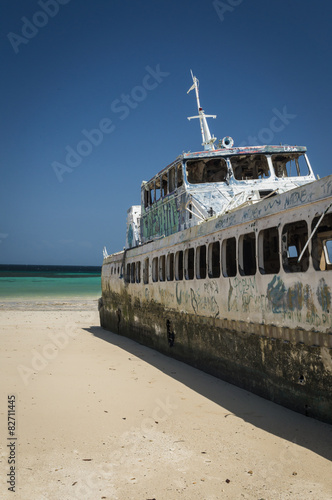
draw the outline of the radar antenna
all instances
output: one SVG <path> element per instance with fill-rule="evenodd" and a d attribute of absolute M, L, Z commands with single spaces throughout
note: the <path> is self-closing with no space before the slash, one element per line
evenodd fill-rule
<path fill-rule="evenodd" d="M 203 142 L 202 144 L 205 150 L 214 150 L 214 142 L 216 141 L 216 137 L 212 136 L 209 129 L 206 118 L 210 117 L 212 118 L 216 118 L 216 115 L 205 115 L 204 111 L 200 105 L 199 97 L 199 93 L 198 89 L 199 83 L 198 79 L 194 76 L 192 70 L 190 70 L 192 78 L 194 83 L 187 92 L 187 95 L 191 90 L 195 89 L 197 103 L 198 111 L 199 115 L 197 116 L 188 117 L 188 121 L 197 117 L 200 121 L 200 125 Z"/>

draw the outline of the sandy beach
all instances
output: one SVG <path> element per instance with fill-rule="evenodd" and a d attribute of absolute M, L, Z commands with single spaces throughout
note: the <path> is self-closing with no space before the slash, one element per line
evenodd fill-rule
<path fill-rule="evenodd" d="M 297 414 L 129 340 L 100 328 L 96 299 L 75 301 L 0 302 L 1 367 L 0 434 L 1 483 L 0 497 L 4 499 L 63 500 L 86 499 L 152 500 L 197 499 L 211 500 L 224 499 L 270 499 L 326 500 L 332 498 L 332 426 Z M 14 435 L 8 435 L 8 397 L 15 396 L 15 413 L 9 415 L 16 420 Z M 15 492 L 8 490 L 11 471 Z M 14 468 L 10 471 L 9 458 L 15 459 Z"/>

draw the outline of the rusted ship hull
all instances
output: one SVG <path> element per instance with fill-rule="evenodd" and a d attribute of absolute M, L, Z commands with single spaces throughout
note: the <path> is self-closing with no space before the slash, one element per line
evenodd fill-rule
<path fill-rule="evenodd" d="M 102 267 L 102 298 L 100 302 L 100 318 L 103 328 L 128 337 L 277 403 L 309 416 L 332 423 L 332 313 L 331 305 L 332 267 L 326 248 L 326 242 L 332 240 L 332 176 L 325 178 L 227 214 L 211 218 L 200 224 L 169 236 L 149 242 L 107 257 Z M 299 254 L 291 256 L 296 246 Z M 300 250 L 305 250 L 299 261 Z"/>

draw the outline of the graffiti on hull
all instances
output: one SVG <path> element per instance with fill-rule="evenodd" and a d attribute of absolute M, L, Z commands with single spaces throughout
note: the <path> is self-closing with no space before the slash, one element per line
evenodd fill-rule
<path fill-rule="evenodd" d="M 220 311 L 218 303 L 215 296 L 219 294 L 219 288 L 216 280 L 204 285 L 204 293 L 201 293 L 199 289 L 193 289 L 191 286 L 190 290 L 182 290 L 177 282 L 176 287 L 176 299 L 178 305 L 190 306 L 195 314 L 204 316 L 205 315 L 211 316 L 215 318 L 219 318 Z"/>
<path fill-rule="evenodd" d="M 177 205 L 177 199 L 171 198 L 166 202 L 157 202 L 155 207 L 152 208 L 145 212 L 142 217 L 142 227 L 143 237 L 147 239 L 153 236 L 159 236 L 163 235 L 167 236 L 180 230 L 179 223 L 180 223 L 179 216 L 179 211 Z"/>
<path fill-rule="evenodd" d="M 274 276 L 267 288 L 267 297 L 269 306 L 273 313 L 285 315 L 285 317 L 317 326 L 331 322 L 330 312 L 331 304 L 331 294 L 330 289 L 323 278 L 320 278 L 316 292 L 316 296 L 321 309 L 317 309 L 314 298 L 315 293 L 309 284 L 305 284 L 298 282 L 287 288 L 280 276 Z"/>
<path fill-rule="evenodd" d="M 266 290 L 266 294 L 263 295 L 258 292 L 255 276 L 230 279 L 227 300 L 227 308 L 229 312 L 241 312 L 246 313 L 261 312 L 263 320 L 268 313 L 272 313 L 298 325 L 305 323 L 315 327 L 330 324 L 332 328 L 331 301 L 331 290 L 323 278 L 320 279 L 316 290 L 313 290 L 310 284 L 304 284 L 299 281 L 295 282 L 292 286 L 287 287 L 280 276 L 275 275 L 269 283 Z"/>
<path fill-rule="evenodd" d="M 253 309 L 257 309 L 257 306 L 261 306 L 261 299 L 258 293 L 255 276 L 249 276 L 251 277 L 235 278 L 229 282 L 228 305 L 228 311 L 239 311 L 248 312 Z"/>

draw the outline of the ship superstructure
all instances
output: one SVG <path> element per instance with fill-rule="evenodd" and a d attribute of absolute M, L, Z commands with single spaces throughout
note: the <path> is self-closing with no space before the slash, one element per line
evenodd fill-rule
<path fill-rule="evenodd" d="M 141 205 L 130 207 L 128 214 L 126 249 L 154 239 L 170 235 L 201 223 L 209 218 L 229 213 L 239 208 L 279 194 L 313 181 L 315 177 L 307 156 L 305 147 L 284 145 L 270 146 L 235 147 L 233 138 L 225 136 L 216 150 L 214 145 L 216 138 L 211 135 L 206 118 L 216 115 L 206 115 L 200 105 L 197 78 L 192 74 L 193 84 L 189 91 L 195 89 L 199 115 L 188 119 L 199 118 L 204 151 L 183 153 L 176 160 L 159 172 L 147 182 L 143 181 L 141 188 Z"/>

